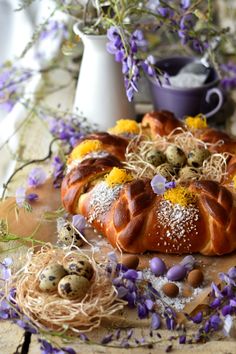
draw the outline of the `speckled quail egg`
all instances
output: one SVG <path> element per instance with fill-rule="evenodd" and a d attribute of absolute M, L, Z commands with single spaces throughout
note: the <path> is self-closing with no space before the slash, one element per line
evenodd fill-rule
<path fill-rule="evenodd" d="M 89 280 L 92 278 L 94 271 L 94 270 L 91 264 L 87 259 L 85 256 L 80 256 L 80 257 L 74 260 L 72 259 L 68 260 L 64 259 L 66 260 L 63 262 L 64 269 L 70 274 L 74 274 L 85 277 L 85 278 Z"/>
<path fill-rule="evenodd" d="M 63 266 L 57 263 L 55 263 L 49 265 L 43 269 L 39 276 L 39 288 L 43 291 L 48 291 L 48 292 L 56 290 L 59 282 L 67 273 Z"/>
<path fill-rule="evenodd" d="M 72 300 L 74 299 L 81 300 L 84 298 L 90 286 L 90 283 L 85 277 L 73 274 L 74 275 L 68 275 L 62 278 L 59 283 L 58 286 L 58 292 L 61 297 Z"/>
<path fill-rule="evenodd" d="M 176 175 L 176 172 L 174 166 L 168 163 L 163 163 L 156 168 L 155 173 L 161 175 L 169 181 L 173 179 L 171 178 Z"/>
<path fill-rule="evenodd" d="M 207 159 L 210 155 L 210 151 L 206 149 L 201 148 L 197 148 L 189 152 L 187 162 L 190 166 L 197 167 L 195 168 L 202 166 L 203 163 L 205 159 Z"/>
<path fill-rule="evenodd" d="M 165 152 L 167 160 L 169 163 L 176 167 L 182 167 L 186 162 L 186 158 L 185 154 L 182 149 L 175 145 L 169 145 L 166 150 Z"/>
<path fill-rule="evenodd" d="M 151 149 L 146 155 L 146 161 L 155 166 L 156 167 L 160 165 L 165 162 L 166 159 L 164 153 L 156 149 Z"/>
<path fill-rule="evenodd" d="M 79 233 L 76 232 L 70 224 L 71 223 L 65 223 L 59 228 L 58 235 L 58 242 L 61 243 L 66 246 L 70 246 L 73 243 L 75 246 L 80 247 L 83 243 L 83 241 L 80 236 Z"/>
<path fill-rule="evenodd" d="M 181 179 L 182 180 L 188 180 L 197 179 L 199 176 L 199 172 L 196 168 L 188 166 L 186 166 L 182 168 L 179 171 L 179 176 Z"/>

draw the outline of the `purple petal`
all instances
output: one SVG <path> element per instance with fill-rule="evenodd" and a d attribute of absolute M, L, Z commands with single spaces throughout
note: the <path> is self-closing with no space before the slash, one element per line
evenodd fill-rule
<path fill-rule="evenodd" d="M 160 195 L 164 194 L 165 190 L 166 190 L 165 185 L 166 184 L 166 180 L 163 176 L 159 175 L 155 175 L 151 181 L 151 186 L 155 194 Z"/>
<path fill-rule="evenodd" d="M 137 271 L 135 270 L 130 269 L 128 270 L 121 276 L 125 279 L 131 280 L 135 280 L 138 279 L 139 275 Z"/>
<path fill-rule="evenodd" d="M 146 301 L 145 299 L 145 304 L 148 310 L 152 310 L 154 306 L 154 302 L 152 300 L 148 299 Z"/>
<path fill-rule="evenodd" d="M 113 334 L 109 334 L 107 335 L 106 335 L 102 338 L 101 343 L 101 344 L 105 345 L 103 344 L 107 344 L 111 342 L 113 337 Z"/>
<path fill-rule="evenodd" d="M 212 315 L 210 318 L 210 323 L 212 327 L 214 330 L 218 330 L 222 322 L 221 317 L 220 319 L 219 315 Z"/>
<path fill-rule="evenodd" d="M 82 332 L 79 336 L 82 341 L 87 342 L 89 341 L 89 339 L 87 335 L 83 333 Z"/>
<path fill-rule="evenodd" d="M 189 8 L 191 1 L 192 0 L 181 0 L 181 7 L 185 10 Z"/>
<path fill-rule="evenodd" d="M 232 299 L 230 299 L 230 306 L 235 307 L 236 307 L 236 298 Z"/>
<path fill-rule="evenodd" d="M 214 309 L 218 308 L 221 304 L 221 299 L 217 298 L 215 299 L 210 303 L 210 307 Z"/>
<path fill-rule="evenodd" d="M 106 49 L 108 53 L 112 54 L 116 54 L 117 50 L 117 49 L 112 42 L 108 42 L 106 45 Z"/>
<path fill-rule="evenodd" d="M 198 324 L 202 322 L 203 318 L 203 314 L 204 313 L 200 312 L 198 313 L 193 317 L 191 319 L 194 323 Z"/>
<path fill-rule="evenodd" d="M 186 335 L 181 335 L 179 338 L 179 344 L 185 344 L 186 342 Z"/>
<path fill-rule="evenodd" d="M 167 189 L 171 189 L 176 187 L 176 182 L 172 181 L 170 182 L 165 183 L 165 188 Z"/>
<path fill-rule="evenodd" d="M 63 353 L 72 354 L 76 354 L 76 351 L 72 348 L 64 347 L 62 348 L 63 352 Z"/>
<path fill-rule="evenodd" d="M 230 305 L 226 305 L 222 307 L 221 311 L 223 316 L 225 316 L 231 314 L 232 314 L 233 310 L 233 309 Z"/>
<path fill-rule="evenodd" d="M 124 298 L 128 293 L 128 289 L 123 286 L 121 286 L 117 288 L 117 292 L 118 298 Z"/>
<path fill-rule="evenodd" d="M 111 253 L 110 251 L 107 255 L 108 259 L 113 262 L 116 263 L 118 263 L 118 259 L 116 254 L 113 250 Z"/>
<path fill-rule="evenodd" d="M 31 170 L 28 175 L 28 185 L 32 187 L 36 187 L 44 183 L 47 177 L 46 172 L 40 167 L 36 167 Z"/>
<path fill-rule="evenodd" d="M 27 200 L 31 202 L 37 200 L 39 198 L 38 194 L 34 193 L 30 193 L 26 196 L 26 200 Z"/>
<path fill-rule="evenodd" d="M 2 263 L 5 267 L 9 267 L 11 264 L 12 266 L 13 260 L 11 257 L 8 257 L 4 259 Z"/>
<path fill-rule="evenodd" d="M 129 102 L 131 102 L 133 98 L 134 94 L 134 90 L 132 86 L 131 86 L 126 90 L 126 94 Z"/>
<path fill-rule="evenodd" d="M 22 207 L 26 199 L 26 189 L 23 187 L 19 187 L 16 189 L 15 196 L 16 200 L 16 204 L 20 207 Z"/>
<path fill-rule="evenodd" d="M 151 328 L 154 330 L 156 330 L 160 328 L 161 324 L 161 320 L 160 316 L 156 313 L 153 313 L 151 319 Z"/>
<path fill-rule="evenodd" d="M 233 279 L 236 279 L 236 267 L 233 267 L 229 269 L 228 272 L 227 271 L 229 277 Z"/>
<path fill-rule="evenodd" d="M 223 296 L 221 292 L 215 283 L 212 282 L 211 286 L 212 290 L 213 296 L 217 298 L 221 298 L 219 299 L 223 298 Z"/>
<path fill-rule="evenodd" d="M 184 257 L 182 261 L 179 263 L 182 265 L 188 270 L 189 270 L 189 271 L 193 269 L 196 262 L 195 258 L 191 255 L 187 255 L 189 256 Z"/>
<path fill-rule="evenodd" d="M 133 329 L 129 329 L 127 333 L 127 340 L 128 340 L 132 337 L 133 333 Z"/>
<path fill-rule="evenodd" d="M 148 310 L 146 306 L 144 305 L 146 304 L 142 304 L 138 303 L 137 309 L 138 313 L 138 317 L 141 319 L 143 319 L 147 317 L 148 315 Z"/>
<path fill-rule="evenodd" d="M 72 219 L 72 224 L 78 231 L 82 233 L 84 231 L 86 224 L 86 220 L 83 215 L 78 214 L 76 215 L 74 215 Z"/>
<path fill-rule="evenodd" d="M 9 280 L 11 277 L 11 269 L 4 267 L 1 269 L 1 278 L 5 281 Z"/>
<path fill-rule="evenodd" d="M 223 329 L 225 334 L 228 336 L 230 335 L 232 330 L 234 330 L 234 320 L 232 316 L 231 315 L 227 315 L 224 319 L 224 327 Z"/>
<path fill-rule="evenodd" d="M 0 310 L 0 319 L 1 319 L 5 320 L 9 318 L 9 313 L 6 311 L 4 311 Z"/>

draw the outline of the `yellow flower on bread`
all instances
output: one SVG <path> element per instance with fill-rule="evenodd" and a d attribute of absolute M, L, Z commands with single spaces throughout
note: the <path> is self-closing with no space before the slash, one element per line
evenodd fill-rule
<path fill-rule="evenodd" d="M 126 133 L 133 134 L 138 134 L 140 130 L 139 127 L 138 123 L 134 120 L 128 119 L 122 119 L 117 121 L 115 126 L 113 128 L 109 129 L 109 133 L 114 134 L 122 134 Z"/>
<path fill-rule="evenodd" d="M 123 184 L 125 183 L 133 180 L 131 173 L 128 173 L 125 169 L 121 169 L 116 167 L 113 167 L 109 174 L 107 174 L 105 178 L 105 182 L 110 186 L 108 187 L 112 187 L 116 185 Z"/>
<path fill-rule="evenodd" d="M 182 186 L 177 186 L 177 187 L 170 189 L 167 190 L 164 194 L 164 199 L 169 201 L 173 204 L 178 204 L 184 207 L 188 206 L 190 204 L 194 203 L 196 199 L 195 195 L 186 188 Z"/>
<path fill-rule="evenodd" d="M 74 148 L 71 153 L 69 159 L 70 161 L 77 160 L 81 159 L 86 155 L 93 152 L 102 151 L 103 147 L 102 143 L 98 140 L 94 139 L 91 140 L 87 139 L 89 140 L 85 140 Z"/>
<path fill-rule="evenodd" d="M 195 129 L 193 130 L 199 129 L 203 129 L 207 127 L 207 122 L 206 117 L 201 114 L 196 115 L 198 116 L 193 117 L 189 116 L 185 119 L 185 123 L 189 129 Z"/>

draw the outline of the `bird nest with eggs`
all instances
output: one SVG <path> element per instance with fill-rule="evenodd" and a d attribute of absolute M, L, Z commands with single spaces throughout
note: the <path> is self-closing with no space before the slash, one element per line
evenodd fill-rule
<path fill-rule="evenodd" d="M 48 244 L 34 255 L 30 249 L 29 258 L 25 267 L 14 276 L 11 282 L 8 286 L 16 288 L 16 302 L 22 312 L 39 328 L 43 329 L 47 328 L 47 331 L 66 332 L 71 335 L 78 333 L 91 331 L 93 329 L 99 327 L 103 318 L 108 318 L 123 308 L 126 302 L 117 298 L 117 292 L 112 284 L 112 280 L 104 266 L 96 262 L 93 258 L 78 250 L 66 251 L 52 246 Z"/>

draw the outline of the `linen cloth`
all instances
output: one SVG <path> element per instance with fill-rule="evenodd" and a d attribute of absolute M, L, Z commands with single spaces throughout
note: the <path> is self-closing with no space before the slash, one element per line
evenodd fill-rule
<path fill-rule="evenodd" d="M 36 102 L 36 92 L 43 89 L 44 82 L 42 74 L 37 72 L 46 68 L 52 60 L 58 56 L 63 38 L 62 30 L 55 36 L 49 36 L 42 41 L 37 42 L 22 59 L 19 59 L 20 55 L 31 38 L 37 25 L 45 21 L 53 11 L 55 5 L 53 1 L 39 1 L 23 11 L 15 11 L 17 4 L 17 0 L 0 0 L 0 65 L 7 60 L 11 60 L 13 63 L 32 70 L 35 70 L 36 74 L 28 81 L 20 101 L 16 103 L 11 111 L 7 114 L 5 110 L 0 110 L 0 193 L 3 185 L 14 170 L 16 165 L 16 160 L 21 143 L 22 133 L 26 126 L 28 121 L 33 119 L 31 109 L 34 102 Z M 44 127 L 35 119 L 34 124 L 22 144 L 25 145 L 29 144 L 31 155 L 29 159 L 40 157 L 40 145 L 47 146 L 49 137 Z M 73 97 L 73 90 L 69 86 L 68 91 L 64 89 L 48 96 L 45 100 L 49 106 L 55 107 L 61 102 L 63 96 L 64 108 L 70 108 Z M 66 15 L 57 11 L 49 21 L 60 21 L 69 22 L 67 15 Z M 65 73 L 54 71 L 54 78 L 58 80 L 58 76 L 62 81 L 65 80 Z M 28 108 L 20 102 L 25 102 L 29 99 L 32 106 Z M 41 145 L 36 141 L 39 136 L 41 136 Z"/>

